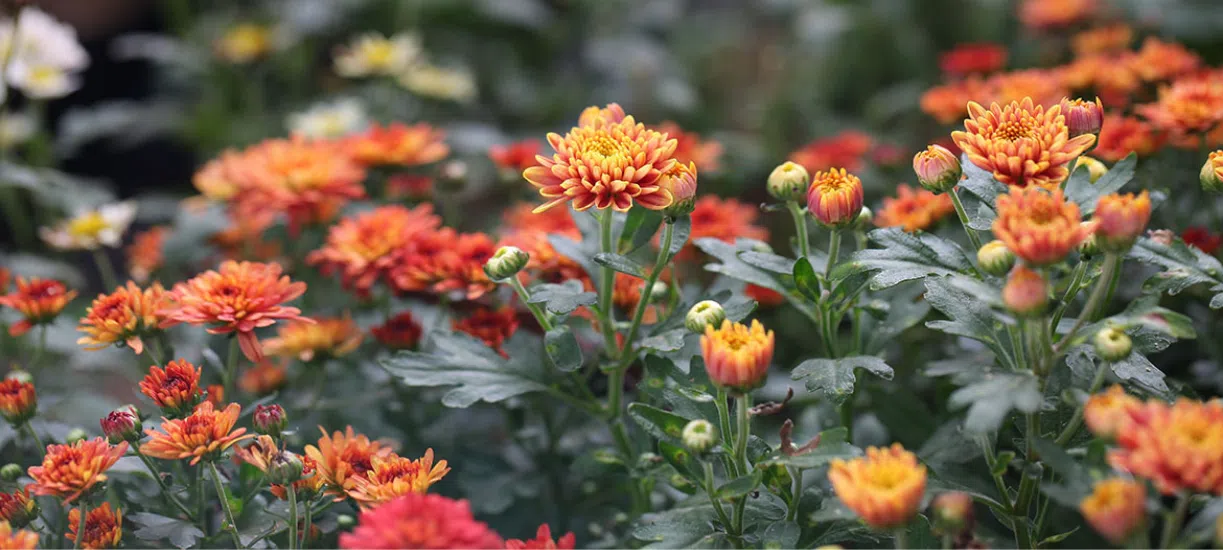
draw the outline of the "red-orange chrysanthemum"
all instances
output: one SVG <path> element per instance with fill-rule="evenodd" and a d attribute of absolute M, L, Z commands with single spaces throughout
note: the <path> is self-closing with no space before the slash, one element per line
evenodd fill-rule
<path fill-rule="evenodd" d="M 1148 37 L 1143 43 L 1142 47 L 1130 59 L 1129 67 L 1147 82 L 1163 81 L 1191 73 L 1201 67 L 1202 59 L 1198 55 L 1181 44 L 1164 42 L 1156 37 Z"/>
<path fill-rule="evenodd" d="M 500 169 L 513 173 L 515 177 L 523 171 L 537 164 L 535 158 L 541 149 L 541 142 L 534 140 L 523 140 L 504 145 L 494 145 L 490 147 L 488 154 L 493 163 Z"/>
<path fill-rule="evenodd" d="M 857 131 L 849 130 L 830 137 L 812 141 L 789 155 L 788 160 L 801 165 L 811 174 L 835 167 L 843 167 L 849 171 L 858 170 L 861 166 L 863 157 L 870 151 L 873 141 L 867 134 Z"/>
<path fill-rule="evenodd" d="M 490 237 L 483 233 L 459 233 L 447 226 L 438 231 L 429 233 L 415 240 L 405 253 L 392 275 L 395 289 L 401 292 L 425 292 L 435 294 L 445 294 L 456 293 L 469 300 L 474 300 L 495 288 L 495 284 L 485 274 L 483 266 L 496 251 L 496 245 Z"/>
<path fill-rule="evenodd" d="M 673 199 L 668 191 L 659 186 L 659 181 L 677 162 L 674 155 L 678 143 L 666 135 L 647 128 L 630 116 L 623 116 L 619 105 L 608 105 L 606 116 L 598 110 L 584 112 L 579 125 L 563 136 L 550 132 L 546 138 L 555 151 L 553 157 L 537 156 L 538 165 L 524 170 L 523 175 L 548 201 L 534 210 L 540 212 L 571 201 L 574 209 L 581 211 L 591 208 L 628 211 L 635 202 L 647 208 L 658 210 L 668 207 Z"/>
<path fill-rule="evenodd" d="M 388 165 L 409 166 L 433 163 L 446 157 L 449 153 L 449 147 L 444 141 L 445 133 L 423 123 L 409 126 L 399 123 L 394 123 L 388 126 L 372 126 L 364 132 L 347 138 L 344 143 L 345 149 L 358 162 L 367 166 L 383 166 Z"/>
<path fill-rule="evenodd" d="M 1136 110 L 1158 128 L 1168 132 L 1178 145 L 1187 146 L 1196 146 L 1198 138 L 1216 128 L 1223 119 L 1223 78 L 1180 79 L 1160 90 L 1158 100 L 1153 103 L 1138 106 Z"/>
<path fill-rule="evenodd" d="M 496 310 L 485 308 L 479 308 L 473 313 L 461 319 L 454 320 L 452 325 L 453 329 L 473 336 L 483 341 L 486 345 L 504 355 L 501 349 L 502 344 L 511 337 L 517 329 L 519 324 L 516 311 L 512 308 L 506 307 Z"/>
<path fill-rule="evenodd" d="M 42 496 L 53 496 L 63 499 L 65 503 L 71 503 L 99 483 L 106 481 L 107 477 L 104 472 L 122 457 L 128 448 L 127 442 L 121 442 L 116 445 L 110 445 L 104 437 L 84 439 L 71 444 L 49 444 L 40 466 L 29 467 L 28 474 L 35 481 L 30 487 L 34 494 Z"/>
<path fill-rule="evenodd" d="M 99 506 L 88 509 L 83 530 L 80 529 L 80 508 L 73 508 L 68 514 L 69 530 L 65 537 L 69 540 L 74 541 L 74 547 L 78 548 L 94 550 L 118 548 L 122 537 L 122 511 L 117 508 L 112 509 L 109 502 L 104 502 Z M 76 542 L 79 535 L 81 540 Z"/>
<path fill-rule="evenodd" d="M 330 435 L 321 427 L 319 428 L 322 433 L 317 446 L 308 445 L 303 449 L 306 455 L 315 461 L 319 474 L 329 484 L 328 493 L 337 496 L 337 500 L 344 499 L 346 490 L 352 488 L 355 483 L 354 477 L 363 476 L 373 468 L 372 461 L 374 457 L 386 457 L 392 455 L 392 450 L 377 441 L 372 441 L 364 435 L 356 434 L 350 425 L 345 432 L 337 431 Z"/>
<path fill-rule="evenodd" d="M 925 231 L 954 211 L 954 205 L 949 194 L 936 194 L 924 189 L 916 189 L 901 183 L 897 188 L 896 197 L 883 198 L 883 207 L 875 214 L 874 223 L 879 227 L 901 226 L 906 232 Z"/>
<path fill-rule="evenodd" d="M 1009 194 L 997 197 L 998 216 L 993 223 L 992 231 L 1012 252 L 1031 266 L 1045 266 L 1060 261 L 1076 248 L 1095 231 L 1095 222 L 1082 223 L 1080 211 L 1077 204 L 1065 200 L 1060 189 L 1050 192 L 1040 188 L 1013 188 Z"/>
<path fill-rule="evenodd" d="M 202 400 L 202 392 L 199 384 L 201 369 L 184 360 L 171 360 L 163 368 L 156 366 L 150 367 L 149 374 L 138 383 L 142 393 L 149 398 L 160 408 L 169 414 L 186 415 Z"/>
<path fill-rule="evenodd" d="M 143 353 L 144 344 L 142 337 L 158 330 L 163 319 L 158 313 L 167 306 L 166 292 L 160 283 L 155 282 L 149 287 L 142 290 L 134 282 L 128 281 L 125 286 L 119 287 L 111 294 L 100 294 L 89 307 L 85 316 L 81 319 L 78 331 L 85 333 L 77 342 L 87 350 L 99 350 L 111 345 L 124 344 L 138 354 Z"/>
<path fill-rule="evenodd" d="M 339 357 L 347 354 L 359 347 L 364 335 L 350 317 L 346 316 L 341 318 L 322 318 L 312 319 L 308 322 L 292 321 L 280 327 L 275 338 L 268 339 L 265 343 L 267 353 L 274 356 L 293 357 L 303 361 L 310 361 L 317 357 Z"/>
<path fill-rule="evenodd" d="M 971 101 L 986 101 L 994 96 L 989 85 L 979 78 L 971 77 L 966 79 L 944 84 L 930 88 L 923 93 L 919 101 L 920 109 L 925 113 L 935 119 L 938 123 L 946 125 L 954 123 L 963 115 L 965 105 Z"/>
<path fill-rule="evenodd" d="M 466 500 L 455 500 L 432 494 L 409 494 L 380 506 L 361 512 L 356 528 L 339 536 L 340 548 L 351 549 L 474 549 L 502 548 L 502 538 L 485 524 L 476 520 L 472 515 L 469 504 Z"/>
<path fill-rule="evenodd" d="M 285 385 L 288 370 L 284 364 L 266 360 L 256 364 L 242 373 L 238 381 L 238 387 L 246 393 L 258 396 L 268 395 L 280 389 Z"/>
<path fill-rule="evenodd" d="M 243 440 L 255 437 L 254 434 L 246 434 L 246 428 L 234 428 L 241 408 L 236 402 L 220 410 L 216 410 L 212 402 L 204 401 L 190 415 L 182 419 L 163 419 L 159 431 L 155 429 L 145 429 L 146 434 L 152 438 L 140 447 L 141 452 L 152 457 L 170 460 L 192 459 L 190 464 L 194 465 L 203 459 L 213 460 L 231 446 Z"/>
<path fill-rule="evenodd" d="M 382 345 L 392 349 L 415 349 L 423 333 L 423 329 L 410 311 L 405 311 L 391 317 L 383 324 L 370 329 L 372 336 Z"/>
<path fill-rule="evenodd" d="M 1114 385 L 1106 391 L 1091 395 L 1085 403 L 1083 417 L 1087 426 L 1091 432 L 1100 437 L 1108 439 L 1115 438 L 1117 434 L 1125 424 L 1133 420 L 1135 414 L 1140 414 L 1143 408 L 1143 403 L 1138 398 L 1128 395 L 1120 385 Z"/>
<path fill-rule="evenodd" d="M 766 228 L 754 224 L 759 214 L 759 209 L 754 206 L 743 203 L 736 199 L 725 199 L 712 195 L 706 195 L 698 199 L 690 216 L 691 226 L 691 235 L 690 240 L 694 242 L 702 238 L 715 238 L 727 243 L 732 243 L 739 238 L 745 238 L 763 241 L 768 241 L 769 233 Z M 676 259 L 685 260 L 693 259 L 697 256 L 694 247 L 685 247 Z"/>
<path fill-rule="evenodd" d="M 703 139 L 700 135 L 683 130 L 677 123 L 670 121 L 666 121 L 654 127 L 658 131 L 664 133 L 676 140 L 677 146 L 674 155 L 680 164 L 695 163 L 698 169 L 703 172 L 712 172 L 718 170 L 723 149 L 722 145 L 716 141 Z"/>
<path fill-rule="evenodd" d="M 1013 101 L 1017 102 L 1030 97 L 1034 104 L 1047 108 L 1057 103 L 1069 93 L 1055 71 L 1040 69 L 1025 69 L 1021 70 L 996 74 L 987 81 L 987 85 L 991 88 L 990 102 L 996 102 L 1005 105 Z"/>
<path fill-rule="evenodd" d="M 1019 18 L 1025 26 L 1035 29 L 1045 29 L 1070 26 L 1098 12 L 1098 0 L 1024 0 L 1019 9 Z"/>
<path fill-rule="evenodd" d="M 999 70 L 1005 66 L 1008 55 L 1006 48 L 998 44 L 990 43 L 957 44 L 952 50 L 939 54 L 939 67 L 944 73 L 955 76 L 963 76 L 971 74 L 986 74 Z"/>
<path fill-rule="evenodd" d="M 152 274 L 163 265 L 165 241 L 170 231 L 167 226 L 154 226 L 133 236 L 132 243 L 125 249 L 128 271 L 134 281 L 141 283 L 148 281 Z"/>
<path fill-rule="evenodd" d="M 0 305 L 18 311 L 24 318 L 9 327 L 9 335 L 14 336 L 21 336 L 37 325 L 49 323 L 58 315 L 77 294 L 77 292 L 67 290 L 64 284 L 59 281 L 34 277 L 29 279 L 17 276 L 15 290 L 5 295 L 0 295 Z"/>
<path fill-rule="evenodd" d="M 37 518 L 39 510 L 38 504 L 30 495 L 31 486 L 28 485 L 11 493 L 0 493 L 0 522 L 8 523 L 19 528 L 24 527 Z"/>
<path fill-rule="evenodd" d="M 505 548 L 508 550 L 573 550 L 576 546 L 576 538 L 573 532 L 567 533 L 559 538 L 554 540 L 549 524 L 543 524 L 538 527 L 535 538 L 527 540 L 513 539 L 505 541 Z"/>
<path fill-rule="evenodd" d="M 12 425 L 19 427 L 35 415 L 37 407 L 37 396 L 35 386 L 30 382 L 15 378 L 4 378 L 0 383 L 0 416 Z"/>
<path fill-rule="evenodd" d="M 1046 110 L 1042 106 L 1034 105 L 1029 97 L 1020 102 L 1013 102 L 1003 107 L 995 103 L 987 110 L 978 103 L 970 102 L 968 106 L 969 118 L 965 120 L 965 131 L 952 132 L 953 139 L 975 165 L 992 173 L 997 180 L 1005 184 L 1023 187 L 1030 185 L 1049 188 L 1056 187 L 1069 174 L 1068 163 L 1083 153 L 1093 144 L 1095 136 L 1086 134 L 1072 139 L 1059 106 L 1055 105 Z"/>
<path fill-rule="evenodd" d="M 39 543 L 40 537 L 37 532 L 21 529 L 15 529 L 7 521 L 0 521 L 0 549 L 5 550 L 35 550 Z"/>
<path fill-rule="evenodd" d="M 238 342 L 245 356 L 255 362 L 262 360 L 262 349 L 254 330 L 272 325 L 278 320 L 294 320 L 303 319 L 298 308 L 281 305 L 302 295 L 306 289 L 305 283 L 291 281 L 278 264 L 224 261 L 218 270 L 202 273 L 187 281 L 176 284 L 170 294 L 171 302 L 169 307 L 161 312 L 166 318 L 165 326 L 181 323 L 209 325 L 208 332 L 212 334 L 237 333 Z"/>
<path fill-rule="evenodd" d="M 1077 56 L 1111 53 L 1127 50 L 1133 39 L 1133 29 L 1124 23 L 1098 27 L 1077 33 L 1071 40 L 1072 48 Z"/>
<path fill-rule="evenodd" d="M 1097 144 L 1091 155 L 1106 161 L 1113 162 L 1119 161 L 1132 152 L 1140 156 L 1147 156 L 1157 151 L 1163 145 L 1163 137 L 1148 123 L 1135 117 L 1109 113 L 1105 115 L 1101 131 L 1097 139 Z"/>
<path fill-rule="evenodd" d="M 1223 415 L 1223 403 L 1216 401 L 1206 402 L 1194 401 L 1182 398 L 1172 405 L 1158 401 L 1148 401 L 1143 408 L 1133 414 L 1133 420 L 1122 424 L 1117 433 L 1117 448 L 1109 452 L 1108 461 L 1115 468 L 1152 481 L 1156 488 L 1167 496 L 1186 490 L 1223 495 Z"/>
<path fill-rule="evenodd" d="M 427 204 L 410 209 L 397 205 L 385 206 L 344 219 L 330 228 L 324 246 L 308 254 L 307 262 L 319 266 L 324 274 L 340 273 L 345 286 L 354 289 L 361 295 L 368 295 L 370 288 L 380 278 L 388 278 L 415 241 L 441 227 L 441 219 L 433 213 L 432 206 Z"/>
<path fill-rule="evenodd" d="M 450 470 L 445 460 L 441 460 L 434 464 L 433 450 L 429 448 L 421 458 L 414 460 L 394 455 L 383 457 L 374 456 L 371 460 L 372 469 L 363 476 L 354 477 L 354 484 L 348 493 L 362 508 L 373 507 L 407 494 L 425 494 L 429 487 L 444 477 Z"/>

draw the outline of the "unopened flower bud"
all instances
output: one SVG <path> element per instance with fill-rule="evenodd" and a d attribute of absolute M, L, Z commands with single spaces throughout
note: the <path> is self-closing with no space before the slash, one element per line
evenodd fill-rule
<path fill-rule="evenodd" d="M 1223 150 L 1219 150 L 1210 153 L 1200 172 L 1200 183 L 1203 191 L 1210 193 L 1223 193 Z"/>
<path fill-rule="evenodd" d="M 718 302 L 711 300 L 704 300 L 694 305 L 688 312 L 685 319 L 685 325 L 688 330 L 694 333 L 703 334 L 706 326 L 711 325 L 718 328 L 726 318 L 725 312 L 722 306 Z"/>
<path fill-rule="evenodd" d="M 933 526 L 936 533 L 942 535 L 957 535 L 971 529 L 973 524 L 973 500 L 970 494 L 960 491 L 955 491 L 938 494 L 931 503 Z"/>
<path fill-rule="evenodd" d="M 702 419 L 697 419 L 687 423 L 682 432 L 682 441 L 685 447 L 693 453 L 698 455 L 703 454 L 711 449 L 718 442 L 718 436 L 716 428 L 709 421 Z"/>
<path fill-rule="evenodd" d="M 356 521 L 355 517 L 349 514 L 340 514 L 336 517 L 337 525 L 341 529 L 350 529 L 356 525 Z"/>
<path fill-rule="evenodd" d="M 809 173 L 803 166 L 793 162 L 788 161 L 774 168 L 767 181 L 767 190 L 770 195 L 778 200 L 785 201 L 801 202 L 805 200 L 807 190 L 811 180 Z"/>
<path fill-rule="evenodd" d="M 816 173 L 807 194 L 807 205 L 809 213 L 822 224 L 829 227 L 842 227 L 855 221 L 862 210 L 864 198 L 861 179 L 841 168 Z"/>
<path fill-rule="evenodd" d="M 650 296 L 651 302 L 661 302 L 666 300 L 668 296 L 669 286 L 667 283 L 661 281 L 657 281 L 653 284 Z"/>
<path fill-rule="evenodd" d="M 864 230 L 870 228 L 873 224 L 873 211 L 867 206 L 864 205 L 854 224 L 855 228 Z"/>
<path fill-rule="evenodd" d="M 1069 131 L 1069 138 L 1073 138 L 1087 134 L 1098 136 L 1102 128 L 1103 122 L 1103 107 L 1101 101 L 1097 97 L 1094 102 L 1077 98 L 1072 100 L 1068 99 L 1063 99 L 1060 105 L 1061 114 L 1065 117 L 1065 123 Z"/>
<path fill-rule="evenodd" d="M 253 422 L 256 433 L 278 438 L 287 426 L 287 416 L 285 410 L 279 404 L 272 404 L 270 405 L 257 405 L 256 409 L 253 415 Z"/>
<path fill-rule="evenodd" d="M 124 441 L 131 443 L 141 440 L 143 427 L 140 419 L 134 410 L 121 407 L 109 413 L 100 420 L 101 430 L 111 444 L 117 444 Z"/>
<path fill-rule="evenodd" d="M 1000 276 L 1004 275 L 1011 269 L 1015 262 L 1015 256 L 1013 252 L 1008 249 L 1002 241 L 998 240 L 994 240 L 980 247 L 977 254 L 978 263 L 983 271 L 991 275 Z"/>
<path fill-rule="evenodd" d="M 13 463 L 9 463 L 0 468 L 0 479 L 11 482 L 17 480 L 24 474 L 24 470 L 20 465 Z"/>
<path fill-rule="evenodd" d="M 12 493 L 0 493 L 0 521 L 6 522 L 12 527 L 17 529 L 24 528 L 39 516 L 40 509 L 35 499 L 30 497 L 28 490 L 19 490 Z"/>
<path fill-rule="evenodd" d="M 437 183 L 439 187 L 448 192 L 455 193 L 462 191 L 466 184 L 468 179 L 468 166 L 464 161 L 458 160 L 451 160 L 441 166 Z"/>
<path fill-rule="evenodd" d="M 1003 289 L 1002 294 L 1004 303 L 1009 310 L 1016 315 L 1022 317 L 1036 316 L 1043 312 L 1047 306 L 1049 290 L 1047 281 L 1041 274 L 1021 265 L 1012 270 Z"/>
<path fill-rule="evenodd" d="M 672 204 L 664 209 L 663 213 L 671 219 L 688 215 L 693 211 L 695 204 L 695 196 L 697 192 L 697 169 L 695 163 L 691 162 L 687 165 L 676 163 L 675 167 L 660 179 L 660 187 L 669 191 L 673 198 Z"/>
<path fill-rule="evenodd" d="M 1105 195 L 1099 199 L 1092 221 L 1097 224 L 1095 233 L 1099 247 L 1106 252 L 1121 253 L 1128 251 L 1145 230 L 1150 218 L 1152 207 L 1148 192 L 1144 190 L 1136 195 L 1131 193 Z"/>
<path fill-rule="evenodd" d="M 1091 258 L 1099 255 L 1101 251 L 1099 246 L 1099 242 L 1096 233 L 1093 231 L 1090 235 L 1081 242 L 1078 247 L 1079 254 L 1085 258 Z M 1082 222 L 1081 225 L 1086 226 L 1092 222 Z"/>
<path fill-rule="evenodd" d="M 959 181 L 962 175 L 962 168 L 958 158 L 951 151 L 940 145 L 929 145 L 926 150 L 915 154 L 913 161 L 913 167 L 919 182 L 922 187 L 934 193 L 939 194 L 950 191 Z"/>
<path fill-rule="evenodd" d="M 65 443 L 70 445 L 88 438 L 88 433 L 83 429 L 78 427 L 70 430 L 65 437 Z"/>
<path fill-rule="evenodd" d="M 1097 182 L 1108 170 L 1107 166 L 1100 161 L 1094 158 L 1086 156 L 1082 156 L 1077 159 L 1074 168 L 1075 170 L 1084 165 L 1088 171 L 1089 177 L 1089 181 L 1093 183 Z"/>
<path fill-rule="evenodd" d="M 15 369 L 7 374 L 5 377 L 6 380 L 12 380 L 23 383 L 29 384 L 33 384 L 33 377 L 28 371 L 21 369 Z"/>
<path fill-rule="evenodd" d="M 494 281 L 504 281 L 514 276 L 525 268 L 530 258 L 529 254 L 518 247 L 510 246 L 502 246 L 488 259 L 483 268 L 488 277 Z"/>
<path fill-rule="evenodd" d="M 25 377 L 13 377 L 0 381 L 0 415 L 14 427 L 19 428 L 31 419 L 37 413 L 37 394 L 33 384 L 22 379 Z"/>
<path fill-rule="evenodd" d="M 1110 362 L 1119 361 L 1129 356 L 1132 350 L 1132 340 L 1123 330 L 1117 327 L 1105 327 L 1096 333 L 1093 340 L 1096 353 L 1103 359 Z"/>
<path fill-rule="evenodd" d="M 278 485 L 285 485 L 290 484 L 301 479 L 304 467 L 303 461 L 295 454 L 289 451 L 283 451 L 271 459 L 266 473 L 268 482 Z"/>

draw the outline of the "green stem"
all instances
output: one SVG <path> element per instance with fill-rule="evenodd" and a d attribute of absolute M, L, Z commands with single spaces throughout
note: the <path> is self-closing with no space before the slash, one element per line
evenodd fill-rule
<path fill-rule="evenodd" d="M 792 468 L 788 467 L 789 473 L 791 477 L 792 483 L 791 489 L 792 497 L 786 516 L 786 521 L 795 521 L 798 513 L 801 502 L 801 498 L 803 486 L 803 470 L 799 468 Z"/>
<path fill-rule="evenodd" d="M 226 368 L 223 381 L 224 396 L 233 396 L 233 389 L 236 382 L 239 360 L 240 362 L 240 348 L 237 335 L 234 335 L 230 340 Z"/>
<path fill-rule="evenodd" d="M 810 249 L 806 216 L 801 207 L 796 201 L 787 201 L 787 207 L 792 217 L 796 230 L 799 252 L 802 258 L 810 256 Z"/>
<path fill-rule="evenodd" d="M 828 282 L 830 278 L 830 274 L 833 268 L 836 264 L 838 260 L 841 242 L 841 238 L 840 229 L 833 227 L 830 232 L 829 255 L 824 276 L 825 281 Z M 831 287 L 830 282 L 828 287 Z"/>
<path fill-rule="evenodd" d="M 298 543 L 297 506 L 296 490 L 292 482 L 285 485 L 287 491 L 289 508 L 289 544 L 288 548 L 292 550 L 296 548 Z"/>
<path fill-rule="evenodd" d="M 729 530 L 731 527 L 731 523 L 720 501 L 715 497 L 714 482 L 714 475 L 712 463 L 708 461 L 702 461 L 704 469 L 704 488 L 708 496 L 710 501 L 725 529 Z"/>
<path fill-rule="evenodd" d="M 952 200 L 956 213 L 967 235 L 975 250 L 980 249 L 982 245 L 978 234 L 969 225 L 969 218 L 956 190 L 954 188 L 948 192 Z"/>
<path fill-rule="evenodd" d="M 1035 548 L 1032 542 L 1032 536 L 1029 528 L 1028 513 L 1033 496 L 1037 493 L 1039 484 L 1043 474 L 1043 469 L 1038 462 L 1027 466 L 1024 471 L 1013 508 L 1014 513 L 1012 522 L 1018 549 L 1028 549 Z"/>
<path fill-rule="evenodd" d="M 105 249 L 100 248 L 92 250 L 92 255 L 106 290 L 114 289 L 118 287 L 118 280 L 115 269 Z"/>
<path fill-rule="evenodd" d="M 48 324 L 41 324 L 39 327 L 39 333 L 38 342 L 33 354 L 32 355 L 29 366 L 27 370 L 32 371 L 40 364 L 42 358 L 45 353 L 47 345 L 47 338 Z"/>
<path fill-rule="evenodd" d="M 1187 515 L 1192 495 L 1188 492 L 1182 492 L 1179 496 L 1173 512 L 1166 514 L 1165 521 L 1162 531 L 1159 548 L 1171 548 L 1172 544 L 1182 525 Z"/>
<path fill-rule="evenodd" d="M 134 446 L 133 449 L 135 455 L 143 462 L 150 472 L 166 499 L 187 516 L 188 520 L 194 521 L 194 517 L 187 507 L 178 500 L 171 492 L 169 488 L 161 477 L 159 472 L 154 463 L 144 454 L 140 451 L 138 446 Z"/>
<path fill-rule="evenodd" d="M 1109 253 L 1106 257 L 1101 275 L 1093 291 L 1079 316 L 1074 324 L 1064 337 L 1055 346 L 1050 360 L 1054 361 L 1064 353 L 1076 334 L 1093 314 L 1096 308 L 1103 306 L 1105 294 L 1121 261 L 1119 254 Z"/>
<path fill-rule="evenodd" d="M 899 550 L 908 548 L 907 539 L 907 534 L 906 529 L 902 527 L 895 530 L 894 533 L 894 540 L 895 548 Z"/>
<path fill-rule="evenodd" d="M 529 302 L 531 296 L 529 292 L 523 285 L 516 275 L 510 277 L 505 281 L 516 293 L 535 318 L 545 332 L 553 330 L 553 326 L 546 313 L 536 304 Z"/>
<path fill-rule="evenodd" d="M 604 336 L 606 353 L 615 360 L 618 349 L 615 336 L 613 304 L 615 273 L 610 267 L 601 265 L 599 269 L 600 283 L 598 290 L 599 322 Z M 614 253 L 612 229 L 613 214 L 609 209 L 600 217 L 600 250 L 604 253 Z"/>
<path fill-rule="evenodd" d="M 851 393 L 846 399 L 838 408 L 839 415 L 841 423 L 846 429 L 846 440 L 852 443 L 854 411 L 853 395 Z"/>
<path fill-rule="evenodd" d="M 228 531 L 236 548 L 242 548 L 235 519 L 223 485 L 221 479 L 220 474 L 213 461 L 209 461 L 208 466 L 214 482 L 215 489 L 228 525 L 222 529 Z M 295 520 L 292 528 L 296 528 Z"/>
<path fill-rule="evenodd" d="M 164 351 L 162 348 L 160 335 L 159 335 L 149 339 L 151 340 L 145 348 L 145 352 L 148 354 L 148 358 L 152 360 L 156 366 L 160 366 L 164 364 Z"/>
<path fill-rule="evenodd" d="M 27 434 L 31 437 L 37 447 L 40 458 L 45 458 L 46 452 L 46 447 L 41 439 L 36 432 L 31 423 L 28 421 L 23 424 L 23 428 Z"/>
<path fill-rule="evenodd" d="M 86 534 L 88 508 L 86 502 L 86 498 L 82 497 L 79 498 L 79 503 L 78 507 L 79 513 L 77 528 L 73 546 L 74 550 L 81 548 L 82 540 Z"/>
<path fill-rule="evenodd" d="M 1067 444 L 1077 432 L 1082 423 L 1086 401 L 1085 401 L 1076 408 L 1070 421 L 1055 441 L 1059 446 Z M 1110 361 L 1102 361 L 1098 367 L 1094 377 L 1087 391 L 1089 396 L 1097 392 L 1101 387 L 1112 364 Z"/>
<path fill-rule="evenodd" d="M 1072 278 L 1060 303 L 1053 313 L 1050 326 L 1050 330 L 1056 333 L 1057 327 L 1064 315 L 1065 311 L 1069 305 L 1075 298 L 1079 292 L 1090 262 L 1085 261 L 1080 261 L 1076 266 Z"/>
<path fill-rule="evenodd" d="M 731 444 L 734 436 L 734 428 L 731 422 L 727 402 L 728 398 L 726 390 L 720 386 L 717 390 L 715 406 L 718 412 L 719 420 L 719 426 L 722 436 L 720 439 L 724 452 L 723 457 L 725 461 L 724 465 L 727 466 L 728 475 L 734 477 L 738 476 L 738 465 L 727 458 L 733 451 Z"/>
<path fill-rule="evenodd" d="M 624 340 L 624 344 L 620 353 L 621 360 L 618 369 L 625 369 L 630 365 L 635 356 L 632 352 L 632 346 L 639 331 L 644 318 L 644 314 L 650 303 L 654 286 L 670 258 L 670 250 L 673 239 L 674 222 L 665 223 L 658 254 L 652 270 L 647 276 L 628 332 Z"/>
<path fill-rule="evenodd" d="M 736 422 L 737 426 L 734 453 L 734 461 L 741 469 L 741 475 L 748 475 L 751 471 L 751 466 L 747 458 L 747 445 L 750 433 L 750 426 L 749 411 L 751 404 L 751 396 L 745 393 L 736 397 Z M 747 499 L 746 495 L 739 498 L 734 509 L 734 521 L 733 534 L 742 537 L 745 506 Z"/>
<path fill-rule="evenodd" d="M 196 508 L 197 512 L 196 516 L 200 522 L 201 530 L 207 532 L 208 528 L 205 510 L 206 498 L 204 492 L 205 481 L 204 464 L 200 464 L 195 470 L 195 478 L 194 482 L 195 488 Z"/>
<path fill-rule="evenodd" d="M 1122 271 L 1119 267 L 1122 260 L 1118 255 L 1118 269 L 1115 269 L 1110 280 L 1100 308 L 1093 314 L 1092 321 L 1099 321 L 1103 316 L 1106 310 L 1104 305 L 1110 303 L 1118 286 Z"/>
<path fill-rule="evenodd" d="M 312 503 L 307 501 L 304 513 L 304 529 L 301 536 L 301 541 L 299 548 L 303 549 L 308 548 L 311 536 L 312 520 Z"/>

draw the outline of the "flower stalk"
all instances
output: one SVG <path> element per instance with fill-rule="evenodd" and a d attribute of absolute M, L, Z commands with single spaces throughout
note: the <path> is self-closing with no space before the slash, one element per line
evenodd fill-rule
<path fill-rule="evenodd" d="M 236 522 L 219 473 L 214 461 L 207 461 L 209 471 L 213 480 L 216 493 L 225 516 L 225 520 L 228 525 L 223 526 L 223 530 L 229 533 L 235 548 L 243 548 L 238 533 Z M 293 529 L 297 528 L 294 520 Z"/>

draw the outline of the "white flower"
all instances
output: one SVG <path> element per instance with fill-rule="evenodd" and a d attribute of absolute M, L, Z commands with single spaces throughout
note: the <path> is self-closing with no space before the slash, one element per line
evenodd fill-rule
<path fill-rule="evenodd" d="M 470 73 L 464 70 L 446 68 L 430 65 L 420 65 L 411 68 L 399 76 L 399 83 L 405 88 L 412 92 L 423 96 L 460 102 L 466 102 L 475 98 L 477 90 L 474 79 Z"/>
<path fill-rule="evenodd" d="M 125 201 L 101 206 L 96 210 L 82 211 L 72 218 L 63 221 L 54 228 L 40 227 L 40 234 L 44 241 L 54 248 L 62 250 L 96 249 L 102 246 L 115 247 L 121 244 L 123 235 L 134 220 L 137 208 L 135 202 Z"/>
<path fill-rule="evenodd" d="M 370 76 L 391 76 L 398 75 L 420 61 L 422 51 L 419 38 L 410 34 L 398 34 L 389 38 L 377 33 L 368 33 L 357 37 L 346 47 L 340 48 L 334 59 L 335 69 L 338 74 L 345 77 L 354 78 Z"/>
<path fill-rule="evenodd" d="M 291 134 L 312 138 L 329 139 L 343 137 L 363 130 L 368 124 L 367 115 L 361 102 L 351 98 L 344 98 L 333 102 L 316 104 L 304 112 L 289 114 L 287 124 Z"/>
<path fill-rule="evenodd" d="M 0 117 L 0 149 L 6 149 L 23 143 L 30 139 L 37 130 L 37 121 L 29 112 L 9 112 Z"/>
<path fill-rule="evenodd" d="M 79 42 L 74 28 L 57 20 L 35 7 L 27 7 L 20 14 L 12 61 L 38 66 L 46 65 L 70 72 L 83 71 L 89 64 L 89 55 Z M 11 18 L 0 24 L 5 29 L 0 37 L 1 51 L 6 52 L 13 44 Z"/>
<path fill-rule="evenodd" d="M 51 99 L 63 97 L 75 91 L 80 85 L 79 79 L 67 70 L 52 64 L 44 63 L 32 63 L 24 59 L 15 59 L 10 64 L 6 77 L 8 84 L 17 89 L 21 90 L 26 96 L 36 99 Z"/>

